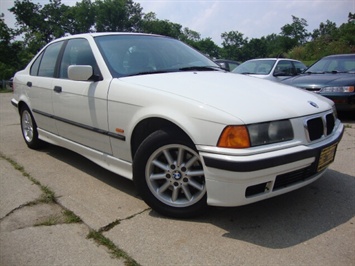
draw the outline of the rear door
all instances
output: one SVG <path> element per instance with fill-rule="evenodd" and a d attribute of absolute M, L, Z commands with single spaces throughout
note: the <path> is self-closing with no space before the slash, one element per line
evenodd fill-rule
<path fill-rule="evenodd" d="M 57 130 L 53 116 L 52 93 L 53 93 L 52 84 L 54 79 L 57 60 L 64 43 L 65 42 L 62 41 L 56 42 L 50 45 L 39 55 L 31 66 L 30 73 L 26 78 L 27 93 L 30 100 L 31 108 L 38 127 L 47 131 L 57 134 Z"/>

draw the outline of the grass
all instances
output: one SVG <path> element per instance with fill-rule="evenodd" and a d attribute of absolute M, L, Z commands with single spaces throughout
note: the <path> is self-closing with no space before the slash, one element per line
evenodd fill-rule
<path fill-rule="evenodd" d="M 347 128 L 352 128 L 352 125 L 348 124 L 345 124 L 344 127 Z"/>
<path fill-rule="evenodd" d="M 64 210 L 60 215 L 55 215 L 48 217 L 45 221 L 35 224 L 35 226 L 50 226 L 60 224 L 65 224 L 80 223 L 83 221 L 79 218 L 81 217 L 76 216 L 73 212 L 68 210 Z"/>
<path fill-rule="evenodd" d="M 65 210 L 63 213 L 63 214 L 65 218 L 65 223 L 69 223 L 67 224 L 74 223 L 80 223 L 82 222 L 81 218 L 76 215 L 71 211 L 69 210 Z"/>
<path fill-rule="evenodd" d="M 56 225 L 61 223 L 61 216 L 51 216 L 47 218 L 48 219 L 44 221 L 36 224 L 33 226 L 51 226 Z"/>
<path fill-rule="evenodd" d="M 139 265 L 135 260 L 130 257 L 123 251 L 115 246 L 115 245 L 111 240 L 107 238 L 100 232 L 94 231 L 96 230 L 91 230 L 87 237 L 89 239 L 93 239 L 97 244 L 105 246 L 115 258 L 125 259 L 125 262 L 124 262 L 126 266 L 139 266 Z"/>
<path fill-rule="evenodd" d="M 4 88 L 6 89 L 0 88 L 0 93 L 9 93 L 14 91 L 10 88 Z"/>
<path fill-rule="evenodd" d="M 312 65 L 312 64 L 316 62 L 316 60 L 311 60 L 309 61 L 301 61 L 308 67 Z"/>
<path fill-rule="evenodd" d="M 28 173 L 25 171 L 24 167 L 18 164 L 17 162 L 10 158 L 0 153 L 0 158 L 2 158 L 6 160 L 17 170 L 22 173 L 23 176 L 28 178 L 34 184 L 39 186 L 42 192 L 42 194 L 38 201 L 40 203 L 57 203 L 55 193 L 52 191 L 46 186 L 42 185 L 39 181 L 34 178 Z"/>

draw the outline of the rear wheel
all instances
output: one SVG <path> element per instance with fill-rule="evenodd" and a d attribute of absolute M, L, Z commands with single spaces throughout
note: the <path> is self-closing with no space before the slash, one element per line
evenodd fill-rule
<path fill-rule="evenodd" d="M 185 218 L 201 214 L 207 208 L 206 197 L 206 188 L 203 167 L 199 155 L 189 141 L 164 131 L 158 131 L 151 134 L 139 147 L 135 155 L 133 171 L 135 183 L 140 194 L 145 202 L 156 211 L 164 215 L 180 218 Z"/>
<path fill-rule="evenodd" d="M 23 137 L 28 147 L 32 149 L 36 149 L 40 148 L 42 142 L 39 140 L 38 135 L 37 126 L 33 116 L 30 111 L 28 107 L 23 107 L 20 112 L 21 124 L 21 129 Z"/>

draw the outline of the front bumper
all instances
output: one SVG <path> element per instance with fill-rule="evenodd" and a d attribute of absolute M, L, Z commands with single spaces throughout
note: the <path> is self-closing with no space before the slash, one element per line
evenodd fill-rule
<path fill-rule="evenodd" d="M 325 172 L 329 162 L 322 166 L 320 162 L 321 152 L 330 150 L 335 157 L 336 148 L 343 135 L 344 128 L 341 123 L 334 133 L 325 139 L 309 146 L 301 145 L 293 147 L 265 153 L 246 156 L 236 156 L 219 154 L 204 152 L 200 152 L 204 165 L 207 193 L 207 204 L 214 206 L 236 206 L 245 205 L 285 193 L 302 187 L 316 180 Z"/>
<path fill-rule="evenodd" d="M 321 93 L 319 94 L 333 101 L 335 104 L 337 111 L 355 111 L 355 94 L 354 92 L 352 93 Z"/>

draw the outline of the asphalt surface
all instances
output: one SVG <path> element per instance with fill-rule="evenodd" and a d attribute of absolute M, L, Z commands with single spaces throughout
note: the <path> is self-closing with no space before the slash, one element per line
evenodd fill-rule
<path fill-rule="evenodd" d="M 79 155 L 65 149 L 48 144 L 40 151 L 29 150 L 23 141 L 20 131 L 19 116 L 10 104 L 11 94 L 0 94 L 0 266 L 44 265 L 249 265 L 355 265 L 355 125 L 354 118 L 343 117 L 346 128 L 343 139 L 339 144 L 336 159 L 324 176 L 308 186 L 288 194 L 250 205 L 233 208 L 211 208 L 204 216 L 188 220 L 176 220 L 163 217 L 151 210 L 137 195 L 132 182 L 105 170 Z M 89 232 L 97 232 L 113 245 L 114 255 L 108 247 L 88 238 Z M 65 211 L 70 211 L 82 220 L 71 223 L 66 221 Z M 48 191 L 54 192 L 56 202 L 50 203 L 43 201 L 43 195 L 48 195 Z"/>

